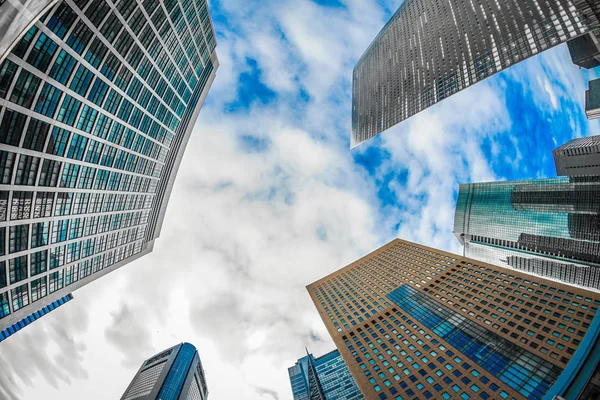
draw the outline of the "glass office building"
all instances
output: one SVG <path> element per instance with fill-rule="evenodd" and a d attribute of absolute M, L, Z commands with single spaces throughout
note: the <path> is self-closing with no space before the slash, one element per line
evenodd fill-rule
<path fill-rule="evenodd" d="M 205 0 L 146 0 L 138 2 L 126 0 L 77 0 L 39 1 L 0 3 L 0 331 L 84 285 L 150 252 L 160 231 L 171 189 L 188 140 L 218 67 L 214 32 Z"/>
<path fill-rule="evenodd" d="M 188 343 L 183 343 L 164 351 L 152 357 L 144 362 L 121 398 L 121 400 L 204 400 L 208 399 L 208 391 L 205 378 L 205 374 L 196 348 Z"/>
<path fill-rule="evenodd" d="M 362 400 L 364 399 L 344 361 L 338 351 L 334 350 L 316 359 L 311 353 L 300 359 L 299 359 L 293 367 L 288 368 L 288 371 L 294 400 Z"/>
<path fill-rule="evenodd" d="M 575 139 L 556 149 L 553 153 L 558 174 L 566 174 L 570 177 L 467 184 L 460 185 L 455 214 L 454 234 L 464 247 L 464 256 L 585 287 L 600 289 L 600 135 Z"/>
<path fill-rule="evenodd" d="M 557 148 L 553 152 L 557 174 L 559 176 L 579 177 L 590 176 L 600 176 L 600 135 L 596 135 L 574 139 Z M 599 79 L 596 84 L 600 84 Z"/>
<path fill-rule="evenodd" d="M 587 0 L 549 0 L 511 1 L 485 0 L 470 1 L 456 0 L 405 0 L 400 7 L 367 49 L 354 68 L 353 77 L 352 127 L 351 146 L 355 146 L 436 103 L 504 69 L 554 46 L 586 34 L 599 27 L 600 2 Z"/>
<path fill-rule="evenodd" d="M 598 334 L 600 293 L 540 278 L 532 279 L 530 275 L 397 239 L 334 273 L 311 284 L 307 288 L 329 332 L 366 399 L 481 399 L 540 400 L 558 383 L 566 380 L 567 374 L 580 359 L 576 354 L 590 337 Z"/>

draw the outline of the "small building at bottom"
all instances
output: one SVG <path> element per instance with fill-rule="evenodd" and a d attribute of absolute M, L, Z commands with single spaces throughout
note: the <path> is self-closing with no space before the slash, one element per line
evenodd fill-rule
<path fill-rule="evenodd" d="M 307 355 L 299 359 L 294 366 L 288 368 L 288 371 L 294 400 L 363 400 L 364 398 L 346 364 L 342 358 L 338 350 L 334 350 L 320 357 L 316 358 L 307 351 Z"/>
<path fill-rule="evenodd" d="M 196 347 L 188 343 L 181 343 L 155 355 L 144 362 L 120 399 L 125 400 L 205 400 L 209 397 L 204 371 Z"/>

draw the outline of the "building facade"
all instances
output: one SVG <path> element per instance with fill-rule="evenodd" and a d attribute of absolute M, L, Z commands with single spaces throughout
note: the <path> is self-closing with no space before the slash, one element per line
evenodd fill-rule
<path fill-rule="evenodd" d="M 48 313 L 63 305 L 74 298 L 72 294 L 67 295 L 47 305 L 36 311 L 19 321 L 8 327 L 2 331 L 0 331 L 0 342 L 6 339 L 30 324 L 34 322 Z"/>
<path fill-rule="evenodd" d="M 209 396 L 204 371 L 196 348 L 188 343 L 183 343 L 164 351 L 152 357 L 144 362 L 121 398 L 121 400 L 206 400 Z"/>
<path fill-rule="evenodd" d="M 597 30 L 593 33 L 589 33 L 571 40 L 567 43 L 572 61 L 576 65 L 582 68 L 591 69 L 600 66 L 600 30 Z"/>
<path fill-rule="evenodd" d="M 576 285 L 600 289 L 600 218 L 598 212 L 600 208 L 600 182 L 571 182 L 569 178 L 561 177 L 526 181 L 491 182 L 460 185 L 454 221 L 454 234 L 464 247 L 464 256 L 502 266 L 525 271 Z"/>
<path fill-rule="evenodd" d="M 553 153 L 557 174 L 559 176 L 579 177 L 586 176 L 600 176 L 600 135 L 574 139 L 554 150 Z"/>
<path fill-rule="evenodd" d="M 585 93 L 585 109 L 586 117 L 590 120 L 600 118 L 600 79 L 593 79 L 588 84 L 588 89 Z"/>
<path fill-rule="evenodd" d="M 316 359 L 311 353 L 300 359 L 299 359 L 293 367 L 288 368 L 288 371 L 294 400 L 363 400 L 364 398 L 357 386 L 352 376 L 338 350 L 334 350 Z"/>
<path fill-rule="evenodd" d="M 466 1 L 458 0 L 405 0 L 359 60 L 353 72 L 352 134 L 351 143 L 353 147 L 434 104 L 492 75 L 542 51 L 590 32 L 599 27 L 600 3 L 592 0 L 503 1 L 489 0 Z"/>
<path fill-rule="evenodd" d="M 454 234 L 464 247 L 464 255 L 473 259 L 524 271 L 568 283 L 600 290 L 600 135 L 571 140 L 553 151 L 557 173 L 569 177 L 467 184 L 460 185 L 455 214 Z"/>
<path fill-rule="evenodd" d="M 218 67 L 214 32 L 205 0 L 147 0 L 143 2 L 124 0 L 63 0 L 59 1 L 0 2 L 0 234 L 0 331 L 86 284 L 150 252 L 160 231 L 171 189 L 188 140 Z"/>
<path fill-rule="evenodd" d="M 518 399 L 542 399 L 563 374 L 593 324 L 600 321 L 596 318 L 600 300 L 598 293 L 514 271 L 424 246 L 397 239 L 336 272 L 309 285 L 307 289 L 337 347 L 365 397 L 369 399 Z"/>

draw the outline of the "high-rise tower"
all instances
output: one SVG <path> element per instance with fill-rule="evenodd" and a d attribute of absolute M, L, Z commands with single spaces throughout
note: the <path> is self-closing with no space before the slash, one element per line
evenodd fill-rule
<path fill-rule="evenodd" d="M 353 147 L 434 104 L 496 73 L 540 52 L 585 34 L 600 27 L 600 3 L 594 0 L 501 1 L 491 0 L 466 1 L 458 0 L 405 0 L 356 64 L 353 75 L 352 134 L 350 143 Z"/>
<path fill-rule="evenodd" d="M 205 0 L 147 0 L 140 2 L 125 0 L 47 0 L 30 2 L 0 1 L 0 331 L 61 298 L 78 288 L 150 252 L 160 231 L 171 189 L 187 143 L 218 66 L 215 37 Z"/>
<path fill-rule="evenodd" d="M 495 264 L 525 271 L 569 283 L 600 290 L 600 135 L 572 140 L 554 151 L 555 162 L 558 173 L 570 176 L 557 178 L 466 184 L 461 184 L 455 212 L 454 233 L 463 246 L 465 256 Z"/>
<path fill-rule="evenodd" d="M 121 398 L 121 400 L 205 400 L 209 397 L 204 371 L 196 348 L 188 343 L 182 343 L 164 351 L 152 357 L 144 362 Z"/>
<path fill-rule="evenodd" d="M 320 357 L 316 358 L 311 354 L 299 359 L 294 366 L 288 368 L 288 371 L 294 400 L 363 400 L 364 398 L 357 386 L 352 376 L 338 350 L 334 350 Z"/>
<path fill-rule="evenodd" d="M 559 147 L 553 151 L 557 174 L 560 176 L 579 177 L 588 176 L 600 176 L 600 135 L 596 135 L 574 139 Z"/>
<path fill-rule="evenodd" d="M 542 399 L 555 383 L 564 382 L 571 369 L 571 361 L 578 363 L 583 358 L 581 345 L 592 333 L 595 339 L 600 328 L 600 293 L 594 292 L 522 273 L 397 239 L 347 266 L 309 285 L 307 289 L 337 347 L 365 397 L 369 399 L 411 399 L 417 396 L 422 399 Z"/>

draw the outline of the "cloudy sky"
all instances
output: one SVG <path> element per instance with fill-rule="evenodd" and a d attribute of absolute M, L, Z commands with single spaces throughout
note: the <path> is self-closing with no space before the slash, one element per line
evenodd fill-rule
<path fill-rule="evenodd" d="M 214 0 L 210 2 L 218 40 L 217 50 L 221 65 L 186 152 L 170 202 L 163 230 L 153 253 L 77 291 L 73 300 L 0 345 L 0 399 L 79 399 L 102 400 L 120 398 L 142 361 L 160 350 L 186 340 L 198 346 L 207 376 L 211 400 L 244 399 L 254 400 L 291 399 L 287 370 L 303 353 L 305 345 L 318 356 L 334 347 L 304 287 L 397 237 L 457 252 L 461 250 L 451 233 L 458 183 L 477 181 L 555 176 L 551 149 L 574 137 L 600 133 L 600 126 L 586 122 L 581 106 L 589 73 L 572 66 L 565 45 L 520 64 L 434 106 L 350 152 L 351 68 L 402 0 Z"/>

